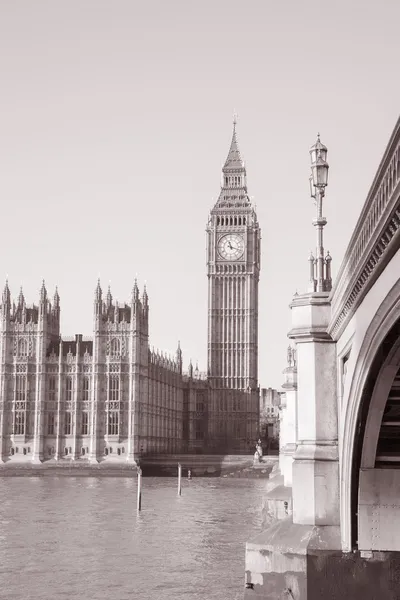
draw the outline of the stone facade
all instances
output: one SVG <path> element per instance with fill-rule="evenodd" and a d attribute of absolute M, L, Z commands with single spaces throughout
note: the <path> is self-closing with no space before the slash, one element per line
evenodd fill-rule
<path fill-rule="evenodd" d="M 207 230 L 207 257 L 209 288 L 208 372 L 202 373 L 190 363 L 188 373 L 182 372 L 182 354 L 179 344 L 174 358 L 149 348 L 149 301 L 146 288 L 141 295 L 135 281 L 129 302 L 121 304 L 113 300 L 110 288 L 105 296 L 98 281 L 94 296 L 93 337 L 62 338 L 60 330 L 60 300 L 57 290 L 51 303 L 43 281 L 38 304 L 28 305 L 21 290 L 17 302 L 12 304 L 8 284 L 4 288 L 0 312 L 0 460 L 42 462 L 46 460 L 117 461 L 135 462 L 140 456 L 152 454 L 195 453 L 246 453 L 251 451 L 259 433 L 259 417 L 257 372 L 258 350 L 258 286 L 260 263 L 260 231 L 255 212 L 247 194 L 245 169 L 238 149 L 235 128 L 230 149 L 223 171 L 223 182 L 219 200 L 212 210 Z M 240 251 L 232 251 L 235 240 L 240 244 Z"/>
<path fill-rule="evenodd" d="M 276 389 L 268 388 L 261 388 L 260 395 L 260 437 L 264 450 L 277 449 L 279 445 L 280 420 L 279 415 L 279 407 L 281 403 L 281 394 Z"/>

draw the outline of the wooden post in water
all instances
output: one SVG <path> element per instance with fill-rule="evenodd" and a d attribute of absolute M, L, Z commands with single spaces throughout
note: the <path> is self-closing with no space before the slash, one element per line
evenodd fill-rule
<path fill-rule="evenodd" d="M 178 494 L 180 497 L 181 493 L 181 480 L 182 468 L 180 463 L 178 463 Z"/>
<path fill-rule="evenodd" d="M 142 475 L 142 471 L 140 467 L 138 467 L 137 474 L 137 511 L 140 512 L 141 510 L 141 495 Z"/>

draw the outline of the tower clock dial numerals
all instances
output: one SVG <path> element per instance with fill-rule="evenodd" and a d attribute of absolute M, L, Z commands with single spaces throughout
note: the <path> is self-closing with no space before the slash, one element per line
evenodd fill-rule
<path fill-rule="evenodd" d="M 218 244 L 218 250 L 221 257 L 226 260 L 238 260 L 243 255 L 244 249 L 244 242 L 243 237 L 238 234 L 228 234 L 220 238 Z"/>

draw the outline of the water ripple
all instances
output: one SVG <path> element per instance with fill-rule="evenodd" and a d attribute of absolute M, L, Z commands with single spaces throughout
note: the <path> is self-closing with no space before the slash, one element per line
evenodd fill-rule
<path fill-rule="evenodd" d="M 244 559 L 245 542 L 261 531 L 261 503 L 266 480 L 222 479 L 196 479 L 184 485 L 181 498 L 177 494 L 176 480 L 169 478 L 143 478 L 142 513 L 136 513 L 136 482 L 132 479 L 119 478 L 31 477 L 0 479 L 0 597 L 9 600 L 53 600 L 58 597 L 73 600 L 131 600 L 136 598 L 142 600 L 202 600 L 211 596 L 220 600 L 235 600 L 243 597 Z"/>

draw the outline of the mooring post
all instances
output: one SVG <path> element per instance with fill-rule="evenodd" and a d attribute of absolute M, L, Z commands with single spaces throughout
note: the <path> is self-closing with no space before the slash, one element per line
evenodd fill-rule
<path fill-rule="evenodd" d="M 180 497 L 181 493 L 181 478 L 182 468 L 180 463 L 178 463 L 178 494 Z"/>
<path fill-rule="evenodd" d="M 141 494 L 142 476 L 142 471 L 140 467 L 138 467 L 137 474 L 137 512 L 141 511 Z"/>

